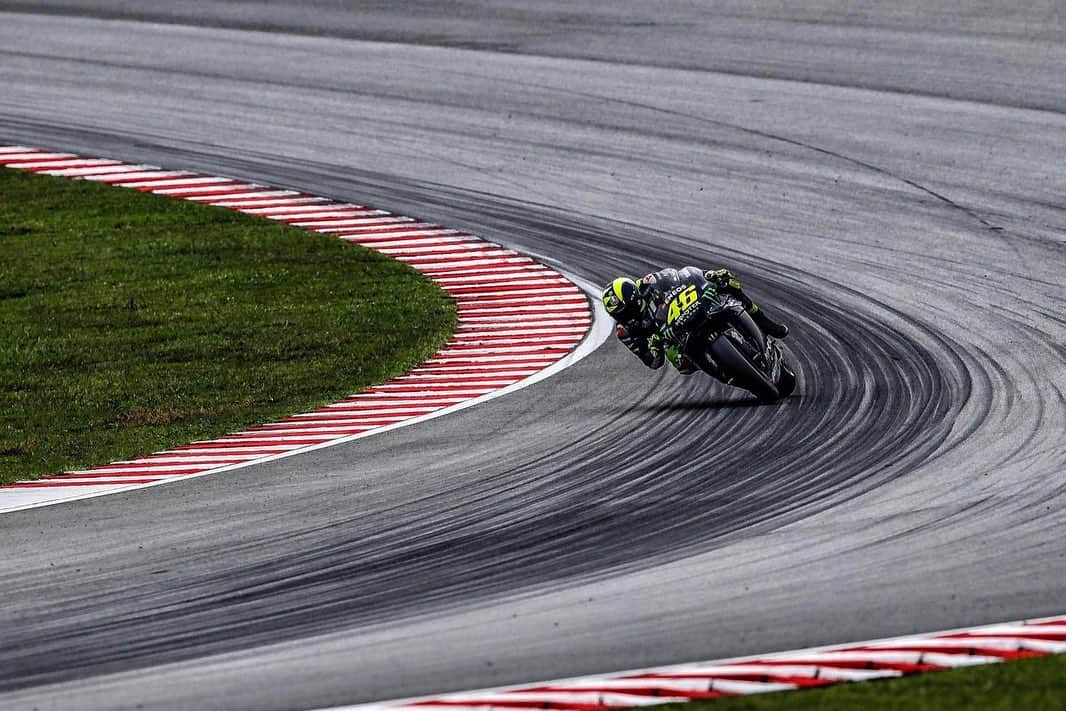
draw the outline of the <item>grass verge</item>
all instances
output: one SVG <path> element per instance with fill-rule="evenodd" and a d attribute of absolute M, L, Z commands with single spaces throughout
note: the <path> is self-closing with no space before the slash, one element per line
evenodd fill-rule
<path fill-rule="evenodd" d="M 455 328 L 455 307 L 445 293 L 406 265 L 363 248 L 236 212 L 89 182 L 34 175 L 0 167 L 0 483 L 89 467 L 215 436 L 325 404 L 400 373 L 431 355 Z"/>
<path fill-rule="evenodd" d="M 1007 711 L 1015 709 L 1049 710 L 1066 709 L 1066 655 L 1055 655 L 893 679 L 839 685 L 817 689 L 776 693 L 664 706 L 657 708 L 690 711 L 806 711 L 836 709 L 870 709 L 878 711 L 940 711 L 946 709 L 980 709 L 992 711 Z"/>

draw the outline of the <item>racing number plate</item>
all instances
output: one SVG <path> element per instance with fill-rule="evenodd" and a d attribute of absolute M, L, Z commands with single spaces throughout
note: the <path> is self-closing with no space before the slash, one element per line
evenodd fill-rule
<path fill-rule="evenodd" d="M 672 300 L 669 305 L 667 313 L 667 326 L 673 325 L 675 322 L 682 323 L 688 320 L 694 312 L 693 309 L 699 300 L 699 295 L 697 289 L 694 285 L 690 285 L 679 292 Z"/>

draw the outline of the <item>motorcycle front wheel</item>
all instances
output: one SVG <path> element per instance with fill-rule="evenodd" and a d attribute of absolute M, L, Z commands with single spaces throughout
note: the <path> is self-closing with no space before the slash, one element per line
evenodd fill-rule
<path fill-rule="evenodd" d="M 765 402 L 773 402 L 779 400 L 781 396 L 777 388 L 733 343 L 727 336 L 721 335 L 710 346 L 710 353 L 720 369 L 731 380 L 731 384 L 749 391 Z"/>

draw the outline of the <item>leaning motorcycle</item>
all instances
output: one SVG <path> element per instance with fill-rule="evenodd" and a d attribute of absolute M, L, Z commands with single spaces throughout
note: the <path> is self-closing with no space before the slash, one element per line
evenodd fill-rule
<path fill-rule="evenodd" d="M 765 335 L 754 323 L 739 300 L 728 294 L 720 294 L 699 269 L 687 267 L 664 275 L 654 287 L 653 301 L 657 322 L 665 325 L 662 332 L 663 338 L 707 374 L 726 384 L 747 390 L 765 402 L 773 402 L 787 397 L 795 390 L 796 374 L 785 362 L 780 346 L 776 340 Z"/>

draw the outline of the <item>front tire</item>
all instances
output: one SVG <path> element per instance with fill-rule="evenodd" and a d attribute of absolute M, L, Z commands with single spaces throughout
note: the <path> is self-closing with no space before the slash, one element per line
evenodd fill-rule
<path fill-rule="evenodd" d="M 710 346 L 711 354 L 721 371 L 732 380 L 731 384 L 745 389 L 751 392 L 764 402 L 773 402 L 779 400 L 781 396 L 778 390 L 770 380 L 741 353 L 728 337 L 723 335 L 716 339 Z"/>

